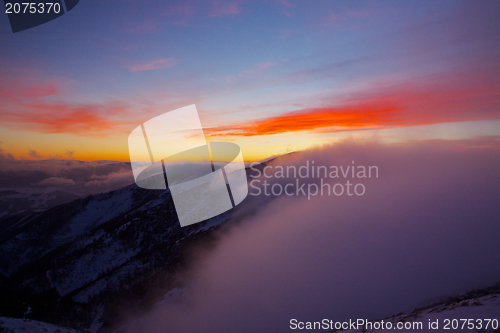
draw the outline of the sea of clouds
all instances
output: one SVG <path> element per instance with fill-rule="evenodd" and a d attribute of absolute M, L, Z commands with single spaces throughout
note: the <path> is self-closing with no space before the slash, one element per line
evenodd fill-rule
<path fill-rule="evenodd" d="M 134 318 L 123 327 L 131 332 L 288 332 L 290 320 L 317 321 L 327 318 L 336 321 L 361 318 L 376 319 L 407 311 L 443 297 L 500 282 L 500 222 L 500 158 L 499 149 L 494 147 L 483 148 L 472 145 L 441 142 L 389 145 L 347 142 L 288 155 L 271 161 L 272 165 L 301 165 L 313 159 L 317 165 L 371 165 L 379 166 L 379 178 L 365 179 L 366 193 L 361 196 L 316 196 L 308 200 L 307 196 L 249 197 L 234 214 L 241 214 L 245 220 L 222 236 L 214 250 L 201 253 L 182 278 L 189 293 L 185 302 L 158 306 L 146 316 Z M 270 181 L 286 183 L 290 179 L 275 179 Z"/>

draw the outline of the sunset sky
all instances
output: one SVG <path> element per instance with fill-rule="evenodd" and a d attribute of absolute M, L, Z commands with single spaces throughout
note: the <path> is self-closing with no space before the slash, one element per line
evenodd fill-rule
<path fill-rule="evenodd" d="M 252 1 L 98 1 L 82 0 L 70 13 L 43 25 L 13 35 L 6 14 L 0 15 L 0 149 L 1 157 L 20 159 L 73 158 L 83 160 L 128 160 L 127 135 L 141 123 L 165 112 L 195 103 L 206 135 L 210 141 L 231 141 L 240 144 L 245 159 L 254 160 L 348 138 L 357 138 L 390 142 L 405 142 L 417 140 L 452 140 L 500 145 L 500 127 L 500 1 L 430 1 L 408 2 L 272 0 Z"/>

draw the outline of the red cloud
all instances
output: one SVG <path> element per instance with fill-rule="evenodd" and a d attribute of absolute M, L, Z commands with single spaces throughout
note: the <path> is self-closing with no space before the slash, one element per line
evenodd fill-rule
<path fill-rule="evenodd" d="M 31 84 L 27 82 L 17 79 L 9 79 L 2 82 L 0 82 L 0 99 L 6 98 L 9 99 L 34 98 L 44 97 L 49 96 L 56 95 L 60 91 L 61 87 L 59 82 L 55 81 L 51 81 L 40 83 L 36 85 Z"/>
<path fill-rule="evenodd" d="M 65 103 L 47 103 L 43 101 L 38 101 L 34 102 L 17 104 L 16 110 L 9 111 L 3 109 L 0 118 L 2 122 L 9 123 L 15 128 L 46 133 L 73 133 L 79 135 L 91 135 L 108 130 L 128 122 L 126 121 L 117 121 L 108 118 L 110 114 L 121 112 L 126 113 L 125 107 L 106 105 L 98 105 L 76 106 Z"/>
<path fill-rule="evenodd" d="M 139 115 L 135 113 L 124 102 L 100 103 L 89 103 L 81 105 L 49 99 L 45 97 L 56 95 L 62 90 L 59 82 L 46 81 L 38 82 L 34 79 L 26 80 L 17 79 L 5 79 L 0 82 L 0 121 L 3 126 L 25 131 L 32 131 L 44 133 L 70 133 L 85 136 L 103 136 L 109 133 L 109 130 L 137 124 L 137 117 L 147 117 L 147 115 Z"/>
<path fill-rule="evenodd" d="M 151 70 L 168 68 L 174 66 L 178 61 L 174 58 L 160 58 L 162 59 L 158 59 L 151 61 L 146 62 L 139 64 L 134 65 L 129 67 L 130 70 L 134 72 L 139 71 Z"/>
<path fill-rule="evenodd" d="M 485 82 L 481 83 L 472 81 L 471 86 L 435 85 L 420 87 L 415 85 L 388 89 L 381 89 L 366 94 L 360 94 L 351 100 L 324 107 L 304 109 L 254 121 L 207 129 L 204 131 L 210 136 L 246 136 L 269 135 L 300 131 L 324 132 L 399 127 L 484 119 L 500 118 L 499 102 L 500 87 Z"/>
<path fill-rule="evenodd" d="M 404 123 L 405 119 L 398 119 L 397 116 L 401 110 L 395 107 L 374 106 L 369 106 L 349 109 L 321 108 L 302 110 L 285 114 L 275 117 L 267 118 L 248 123 L 238 124 L 232 126 L 213 128 L 204 131 L 211 136 L 217 136 L 236 135 L 245 136 L 268 135 L 307 130 L 312 131 L 320 129 L 331 128 L 336 127 L 341 128 L 358 128 L 376 127 L 382 124 L 389 125 L 393 124 Z"/>

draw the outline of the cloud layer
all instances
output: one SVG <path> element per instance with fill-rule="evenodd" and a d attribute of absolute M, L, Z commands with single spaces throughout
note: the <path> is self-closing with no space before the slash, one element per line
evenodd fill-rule
<path fill-rule="evenodd" d="M 28 189 L 31 191 L 42 192 L 49 188 L 55 188 L 70 192 L 77 195 L 87 195 L 111 191 L 128 185 L 134 182 L 129 162 L 99 161 L 89 162 L 74 160 L 51 159 L 47 160 L 17 160 L 10 156 L 3 154 L 0 149 L 0 177 L 2 189 Z"/>
<path fill-rule="evenodd" d="M 174 58 L 161 58 L 154 60 L 145 62 L 131 66 L 130 65 L 130 70 L 134 72 L 140 71 L 161 69 L 173 67 L 177 62 L 178 61 Z"/>
<path fill-rule="evenodd" d="M 289 330 L 289 320 L 311 321 L 324 319 L 341 320 L 363 318 L 374 319 L 409 310 L 433 299 L 497 282 L 500 278 L 499 214 L 500 160 L 498 149 L 461 149 L 442 143 L 388 146 L 348 143 L 289 155 L 274 161 L 272 165 L 303 165 L 314 160 L 316 165 L 352 165 L 379 166 L 379 178 L 351 180 L 355 183 L 362 182 L 367 188 L 364 196 L 317 196 L 308 201 L 305 196 L 257 197 L 249 196 L 239 212 L 244 218 L 243 223 L 222 237 L 214 251 L 200 254 L 200 259 L 183 279 L 191 293 L 186 304 L 158 306 L 152 313 L 126 325 L 128 331 L 157 332 L 277 332 Z M 283 184 L 296 179 L 267 179 L 272 183 L 278 181 Z M 333 183 L 346 181 L 343 179 L 329 179 Z M 318 179 L 301 179 L 317 183 Z"/>

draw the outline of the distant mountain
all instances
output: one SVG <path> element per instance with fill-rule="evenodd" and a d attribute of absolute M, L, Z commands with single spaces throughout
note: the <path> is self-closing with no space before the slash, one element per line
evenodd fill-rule
<path fill-rule="evenodd" d="M 87 161 L 51 159 L 45 160 L 28 160 L 0 159 L 0 219 L 17 214 L 38 212 L 90 195 L 107 192 L 118 189 L 133 183 L 133 178 L 129 162 L 111 161 Z M 0 225 L 4 224 L 0 220 Z"/>
<path fill-rule="evenodd" d="M 329 330 L 328 332 L 359 333 L 370 333 L 375 332 L 379 333 L 392 332 L 398 329 L 398 324 L 402 327 L 398 330 L 407 331 L 430 332 L 455 331 L 477 333 L 500 333 L 500 283 L 498 285 L 482 289 L 472 291 L 464 294 L 448 298 L 425 307 L 416 309 L 409 313 L 402 313 L 380 320 L 371 320 L 361 328 L 344 330 L 340 329 Z M 432 328 L 428 327 L 432 324 Z"/>
<path fill-rule="evenodd" d="M 44 210 L 50 208 L 78 199 L 81 196 L 66 191 L 55 189 L 48 189 L 43 191 L 35 192 L 28 189 L 24 189 L 20 191 L 8 190 L 0 191 L 0 218 L 22 213 L 26 212 L 31 213 Z"/>

